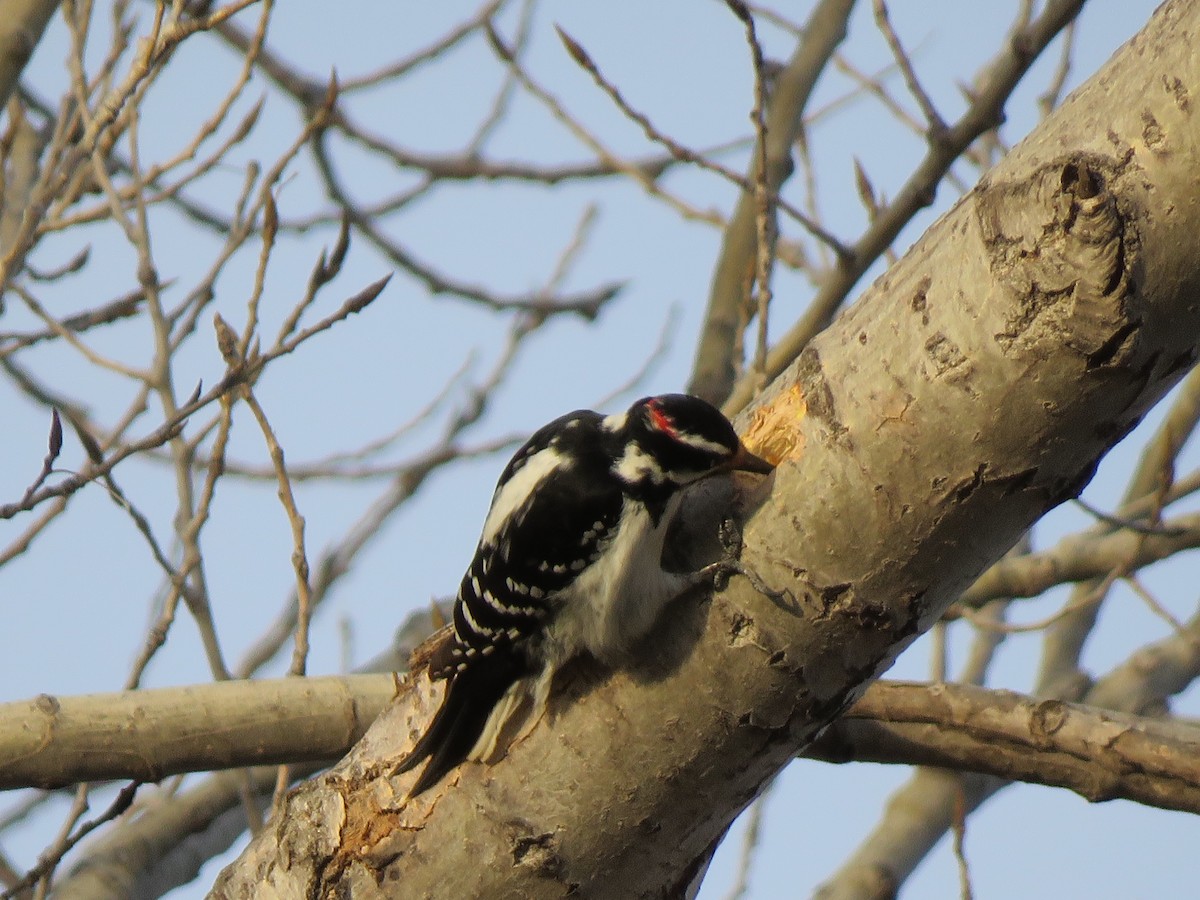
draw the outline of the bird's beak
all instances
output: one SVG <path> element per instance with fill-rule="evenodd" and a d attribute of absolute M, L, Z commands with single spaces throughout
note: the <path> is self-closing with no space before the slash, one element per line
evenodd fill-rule
<path fill-rule="evenodd" d="M 728 465 L 728 469 L 766 474 L 770 474 L 776 466 L 748 450 L 743 444 L 739 443 L 738 450 Z"/>

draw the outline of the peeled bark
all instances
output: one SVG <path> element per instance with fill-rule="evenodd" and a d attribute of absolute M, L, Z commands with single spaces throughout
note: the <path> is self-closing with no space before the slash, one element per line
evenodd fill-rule
<path fill-rule="evenodd" d="M 746 526 L 743 560 L 786 597 L 766 598 L 739 577 L 726 592 L 680 603 L 647 652 L 646 670 L 608 676 L 583 667 L 561 695 L 554 713 L 495 766 L 465 765 L 436 788 L 405 805 L 410 776 L 387 777 L 441 692 L 420 676 L 339 767 L 293 792 L 279 815 L 219 880 L 214 897 L 658 897 L 683 895 L 698 859 L 756 793 L 1041 515 L 1085 486 L 1101 456 L 1192 366 L 1200 325 L 1200 209 L 1195 186 L 1199 168 L 1200 4 L 1173 2 L 945 216 L 843 316 L 815 340 L 742 419 L 748 444 L 781 464 Z"/>

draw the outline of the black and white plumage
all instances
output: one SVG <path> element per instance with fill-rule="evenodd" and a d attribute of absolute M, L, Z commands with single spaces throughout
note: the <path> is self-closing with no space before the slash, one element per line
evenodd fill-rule
<path fill-rule="evenodd" d="M 692 575 L 666 572 L 660 563 L 667 529 L 684 486 L 708 475 L 736 468 L 768 473 L 770 464 L 745 450 L 728 420 L 710 404 L 689 395 L 671 394 L 641 399 L 623 413 L 606 417 L 587 409 L 569 413 L 540 428 L 516 453 L 500 477 L 474 558 L 461 582 L 453 613 L 453 636 L 429 662 L 430 678 L 450 680 L 442 704 L 426 731 L 396 771 L 406 771 L 430 759 L 410 794 L 426 790 L 462 761 L 490 757 L 509 716 L 531 693 L 536 714 L 543 710 L 553 675 L 566 661 L 584 652 L 615 668 L 628 661 L 634 645 L 652 629 L 665 605 L 695 581 Z"/>

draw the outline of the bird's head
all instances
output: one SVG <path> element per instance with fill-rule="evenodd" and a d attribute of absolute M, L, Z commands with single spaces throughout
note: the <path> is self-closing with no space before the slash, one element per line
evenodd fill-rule
<path fill-rule="evenodd" d="M 747 450 L 741 442 L 728 419 L 716 408 L 700 398 L 683 394 L 664 394 L 638 400 L 626 412 L 604 419 L 604 427 L 618 435 L 620 451 L 612 468 L 626 484 L 676 488 L 718 472 L 733 470 L 768 473 L 774 468 L 770 463 Z"/>

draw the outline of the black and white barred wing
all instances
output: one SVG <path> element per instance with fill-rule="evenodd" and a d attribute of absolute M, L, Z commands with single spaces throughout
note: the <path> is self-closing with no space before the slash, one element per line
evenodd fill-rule
<path fill-rule="evenodd" d="M 570 414 L 540 430 L 520 449 L 503 473 L 476 552 L 462 580 L 454 610 L 454 637 L 430 661 L 429 677 L 450 679 L 444 702 L 426 732 L 398 770 L 405 771 L 429 756 L 430 761 L 411 793 L 420 793 L 465 759 L 485 733 L 493 710 L 516 681 L 538 669 L 539 639 L 549 619 L 556 615 L 559 596 L 597 557 L 620 518 L 623 500 L 620 490 L 607 478 L 581 477 L 580 467 L 609 465 L 599 454 L 588 453 L 588 441 L 596 440 L 595 421 Z"/>

